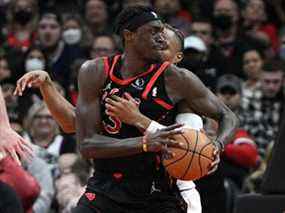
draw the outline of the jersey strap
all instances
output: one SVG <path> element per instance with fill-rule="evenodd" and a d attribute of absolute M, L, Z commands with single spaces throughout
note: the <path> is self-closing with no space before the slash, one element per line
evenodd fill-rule
<path fill-rule="evenodd" d="M 122 55 L 116 55 L 114 58 L 111 69 L 110 70 L 110 79 L 114 82 L 118 84 L 123 86 L 126 85 L 130 84 L 131 82 L 140 77 L 142 77 L 146 75 L 147 75 L 153 71 L 154 71 L 155 65 L 151 65 L 149 69 L 147 71 L 140 74 L 136 76 L 126 79 L 121 79 L 115 76 L 114 73 L 114 69 L 116 64 L 121 56 Z"/>
<path fill-rule="evenodd" d="M 159 77 L 166 69 L 170 64 L 169 62 L 164 62 L 153 76 L 150 80 L 148 84 L 146 85 L 146 89 L 144 91 L 142 95 L 143 99 L 145 99 L 146 100 L 148 95 L 156 81 Z"/>

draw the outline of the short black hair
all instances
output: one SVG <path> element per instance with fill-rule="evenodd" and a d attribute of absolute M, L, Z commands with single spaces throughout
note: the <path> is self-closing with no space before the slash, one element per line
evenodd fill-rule
<path fill-rule="evenodd" d="M 180 48 L 181 46 L 180 50 L 183 51 L 184 47 L 184 40 L 185 36 L 184 35 L 181 31 L 166 23 L 165 22 L 165 26 L 168 30 L 169 29 L 174 32 L 178 39 L 180 44 Z"/>
<path fill-rule="evenodd" d="M 115 28 L 114 30 L 116 34 L 121 35 L 121 34 L 124 29 L 124 27 L 128 25 L 130 21 L 131 20 L 135 17 L 139 15 L 144 12 L 150 12 L 154 10 L 150 7 L 144 6 L 137 5 L 139 6 L 126 7 L 128 8 L 123 9 L 117 17 L 115 23 Z"/>

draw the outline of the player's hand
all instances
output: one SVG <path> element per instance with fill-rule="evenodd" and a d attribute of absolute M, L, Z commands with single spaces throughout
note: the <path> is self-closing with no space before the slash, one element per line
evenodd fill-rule
<path fill-rule="evenodd" d="M 9 127 L 0 127 L 0 151 L 9 155 L 20 165 L 21 163 L 19 157 L 22 159 L 29 160 L 33 157 L 33 149 L 31 144 L 25 140 L 17 133 L 11 128 Z"/>
<path fill-rule="evenodd" d="M 32 87 L 39 87 L 45 84 L 46 83 L 51 82 L 51 80 L 49 75 L 47 72 L 39 70 L 35 70 L 37 71 L 32 71 L 27 73 L 20 78 L 17 82 L 16 88 L 14 92 L 14 95 L 17 95 L 22 96 L 23 93 L 27 86 L 29 88 Z"/>
<path fill-rule="evenodd" d="M 214 159 L 212 163 L 210 165 L 209 172 L 208 170 L 208 175 L 213 173 L 218 169 L 218 165 L 220 161 L 220 155 L 221 151 L 219 147 L 220 146 L 215 146 L 214 152 L 213 153 Z"/>
<path fill-rule="evenodd" d="M 108 98 L 106 98 L 106 104 L 105 104 L 107 111 L 106 109 L 106 114 L 118 118 L 123 122 L 130 125 L 134 125 L 139 121 L 142 116 L 140 112 L 138 107 L 138 103 L 130 94 L 126 93 L 124 94 L 125 98 L 117 97 L 119 96 L 114 95 Z"/>
<path fill-rule="evenodd" d="M 170 157 L 174 154 L 166 147 L 174 147 L 184 149 L 184 144 L 176 141 L 173 138 L 175 135 L 183 133 L 182 124 L 175 124 L 159 130 L 158 130 L 154 133 L 150 133 L 144 136 L 144 141 L 142 142 L 146 144 L 147 153 L 148 152 L 159 152 L 161 151 L 163 155 L 165 155 L 169 157 Z"/>

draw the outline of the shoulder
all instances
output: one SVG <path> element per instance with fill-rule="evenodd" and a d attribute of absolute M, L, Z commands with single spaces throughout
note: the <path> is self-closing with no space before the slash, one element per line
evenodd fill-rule
<path fill-rule="evenodd" d="M 200 79 L 192 72 L 191 71 L 184 68 L 179 67 L 175 65 L 171 64 L 166 71 L 166 77 L 171 79 L 172 80 L 176 81 L 178 83 L 182 83 L 182 84 L 186 83 L 186 84 L 190 82 L 200 81 Z"/>
<path fill-rule="evenodd" d="M 81 68 L 80 68 L 78 76 L 79 82 L 81 82 L 83 81 L 87 83 L 96 80 L 102 80 L 105 78 L 106 78 L 104 70 L 104 59 L 102 58 L 96 58 L 98 59 L 88 60 L 82 64 Z"/>

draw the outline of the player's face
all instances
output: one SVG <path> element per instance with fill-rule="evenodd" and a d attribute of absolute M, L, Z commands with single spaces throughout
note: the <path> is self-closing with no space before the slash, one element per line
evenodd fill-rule
<path fill-rule="evenodd" d="M 167 44 L 165 35 L 164 30 L 164 24 L 160 21 L 152 21 L 138 28 L 135 33 L 134 40 L 134 47 L 138 53 L 143 59 L 149 63 L 158 63 L 162 62 L 162 57 L 161 52 L 167 49 Z"/>
<path fill-rule="evenodd" d="M 177 63 L 181 61 L 183 57 L 183 52 L 182 54 L 180 44 L 176 35 L 171 29 L 167 28 L 164 29 L 164 30 L 167 42 L 167 49 L 163 51 L 162 52 L 162 57 L 163 61 L 169 61 L 172 63 Z"/>

